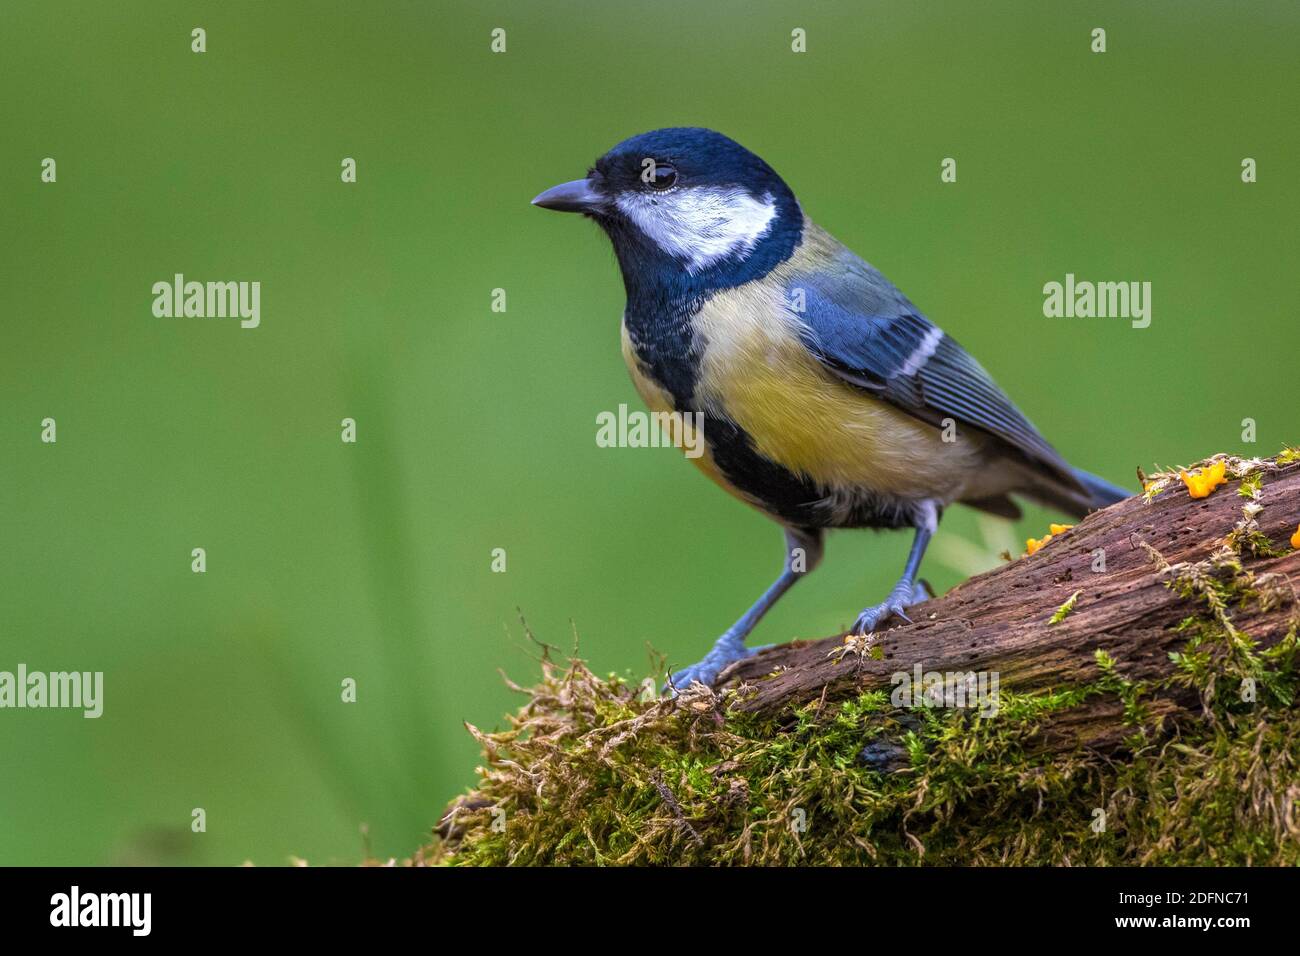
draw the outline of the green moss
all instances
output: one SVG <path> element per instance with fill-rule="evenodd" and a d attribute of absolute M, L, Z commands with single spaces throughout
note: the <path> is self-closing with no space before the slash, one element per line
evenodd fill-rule
<path fill-rule="evenodd" d="M 1083 591 L 1077 589 L 1062 605 L 1058 607 L 1048 622 L 1051 626 L 1057 624 L 1064 620 L 1075 608 L 1078 598 Z"/>
<path fill-rule="evenodd" d="M 1262 473 L 1258 472 L 1252 472 L 1243 479 L 1238 489 L 1238 496 L 1253 500 L 1258 499 L 1260 495 L 1262 487 Z"/>
<path fill-rule="evenodd" d="M 1101 651 L 1096 682 L 1082 687 L 1024 694 L 1003 692 L 996 718 L 950 708 L 894 708 L 882 690 L 834 704 L 809 703 L 777 721 L 725 710 L 725 699 L 697 690 L 672 701 L 641 701 L 637 686 L 616 678 L 599 679 L 577 660 L 561 668 L 546 661 L 542 680 L 506 732 L 478 735 L 488 757 L 475 795 L 490 805 L 457 813 L 458 840 L 428 847 L 417 860 L 458 865 L 687 864 L 1300 864 L 1293 799 L 1300 780 L 1300 713 L 1292 708 L 1296 687 L 1296 627 L 1278 645 L 1262 651 L 1205 619 L 1191 618 L 1181 627 L 1189 637 L 1168 683 L 1198 687 L 1208 708 L 1205 717 L 1163 735 L 1148 706 L 1154 687 L 1128 681 Z M 1100 696 L 1119 699 L 1132 732 L 1121 752 L 1104 756 L 1081 749 L 1060 755 L 1043 752 L 1041 730 L 1049 721 Z M 1242 699 L 1243 677 L 1254 680 L 1253 700 Z"/>
<path fill-rule="evenodd" d="M 475 734 L 486 757 L 472 800 L 453 814 L 450 839 L 427 846 L 411 862 L 459 865 L 540 864 L 751 864 L 1300 865 L 1300 711 L 1295 704 L 1300 678 L 1300 639 L 1295 618 L 1283 638 L 1266 649 L 1233 623 L 1233 610 L 1249 605 L 1272 607 L 1293 600 L 1276 576 L 1251 573 L 1242 561 L 1259 553 L 1249 534 L 1259 487 L 1255 485 L 1242 520 L 1207 561 L 1171 566 L 1149 546 L 1154 572 L 1189 603 L 1189 614 L 1175 629 L 1183 640 L 1167 674 L 1155 680 L 1132 681 L 1107 653 L 1096 650 L 1096 678 L 1076 686 L 1021 692 L 1002 688 L 995 717 L 967 709 L 894 706 L 887 691 L 873 690 L 840 702 L 814 701 L 769 718 L 731 708 L 745 691 L 718 696 L 697 686 L 671 701 L 645 694 L 645 684 L 594 675 L 577 659 L 560 666 L 543 653 L 541 680 L 503 732 Z M 1109 701 L 1123 708 L 1124 746 L 1104 752 L 1078 746 L 1065 752 L 1046 746 L 1047 734 Z M 1160 718 L 1170 698 L 1200 700 L 1198 714 L 1168 726 Z M 1073 598 L 1053 618 L 1065 618 Z"/>

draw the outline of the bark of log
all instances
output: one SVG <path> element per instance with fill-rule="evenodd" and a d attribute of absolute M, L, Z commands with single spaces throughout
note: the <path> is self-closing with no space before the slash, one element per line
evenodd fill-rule
<path fill-rule="evenodd" d="M 873 638 L 883 656 L 838 653 L 844 646 L 844 635 L 774 646 L 732 666 L 719 677 L 722 683 L 748 682 L 752 688 L 734 706 L 768 714 L 824 696 L 830 701 L 873 688 L 891 689 L 891 675 L 920 663 L 926 672 L 997 672 L 1001 690 L 1018 692 L 1086 685 L 1099 677 L 1095 651 L 1106 650 L 1125 678 L 1139 682 L 1170 675 L 1170 652 L 1181 649 L 1188 638 L 1173 629 L 1190 615 L 1207 613 L 1204 605 L 1172 591 L 1151 548 L 1170 565 L 1208 560 L 1242 518 L 1246 500 L 1237 494 L 1241 481 L 1232 480 L 1204 499 L 1193 499 L 1177 481 L 1149 503 L 1137 496 L 1092 514 L 1033 554 L 978 576 L 909 611 L 912 621 L 880 632 Z M 1250 572 L 1279 574 L 1284 595 L 1278 606 L 1264 609 L 1257 603 L 1231 610 L 1233 625 L 1267 647 L 1284 635 L 1296 612 L 1292 582 L 1300 579 L 1300 553 L 1289 545 L 1300 521 L 1300 463 L 1264 471 L 1257 526 L 1284 555 L 1255 559 L 1246 548 L 1241 563 Z M 1097 696 L 1044 729 L 1044 747 L 1055 750 L 1082 744 L 1108 750 L 1125 737 L 1121 706 L 1113 696 Z M 1196 693 L 1171 692 L 1151 700 L 1151 714 L 1177 720 L 1200 710 Z M 1073 611 L 1057 624 L 1048 622 L 1075 591 L 1080 591 Z M 1096 549 L 1105 549 L 1105 572 L 1093 571 Z"/>

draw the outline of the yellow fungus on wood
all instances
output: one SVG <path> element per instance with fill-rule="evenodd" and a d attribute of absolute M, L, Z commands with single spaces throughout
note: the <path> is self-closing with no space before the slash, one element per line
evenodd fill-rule
<path fill-rule="evenodd" d="M 1187 488 L 1190 497 L 1196 499 L 1208 497 L 1219 485 L 1226 483 L 1226 460 L 1220 459 L 1192 474 L 1185 471 L 1180 471 L 1179 476 Z"/>

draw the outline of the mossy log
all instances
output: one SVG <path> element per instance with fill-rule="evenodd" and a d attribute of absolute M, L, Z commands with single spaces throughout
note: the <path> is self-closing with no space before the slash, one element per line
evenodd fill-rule
<path fill-rule="evenodd" d="M 658 674 L 639 684 L 616 675 L 598 677 L 576 658 L 562 666 L 543 645 L 540 679 L 502 731 L 469 729 L 484 750 L 477 785 L 442 813 L 434 841 L 411 856 L 409 864 L 593 864 L 1300 865 L 1300 607 L 1292 580 L 1300 569 L 1300 449 L 1288 449 L 1272 460 L 1215 456 L 1189 471 L 1143 476 L 1144 494 L 1089 516 L 1025 556 L 910 610 L 912 620 L 862 638 L 831 637 L 770 648 L 724 671 L 714 689 L 695 685 L 670 698 L 658 695 Z M 919 666 L 924 674 L 997 675 L 996 710 L 919 695 L 899 701 L 896 683 Z"/>
<path fill-rule="evenodd" d="M 1031 554 L 965 582 L 940 597 L 908 610 L 914 624 L 900 623 L 855 646 L 842 635 L 775 646 L 732 666 L 719 677 L 720 684 L 746 684 L 734 706 L 745 711 L 774 714 L 823 695 L 830 701 L 875 688 L 891 688 L 891 675 L 922 665 L 926 673 L 998 673 L 1001 690 L 1024 692 L 1081 685 L 1097 677 L 1097 651 L 1106 653 L 1130 682 L 1154 681 L 1170 673 L 1170 658 L 1187 640 L 1177 626 L 1192 613 L 1188 599 L 1223 603 L 1222 620 L 1268 648 L 1286 633 L 1294 613 L 1292 580 L 1300 580 L 1300 552 L 1288 545 L 1300 522 L 1300 463 L 1283 465 L 1228 459 L 1224 472 L 1266 476 L 1249 480 L 1243 497 L 1241 480 L 1229 481 L 1204 498 L 1194 499 L 1175 474 L 1147 480 L 1156 494 L 1136 496 L 1090 515 Z M 1068 747 L 1077 742 L 1108 748 L 1125 735 L 1123 703 L 1098 696 L 1044 727 L 1045 747 Z M 1149 701 L 1152 714 L 1173 717 L 1200 709 L 1199 693 L 1191 688 L 1172 688 Z M 1252 600 L 1263 586 L 1268 600 Z"/>

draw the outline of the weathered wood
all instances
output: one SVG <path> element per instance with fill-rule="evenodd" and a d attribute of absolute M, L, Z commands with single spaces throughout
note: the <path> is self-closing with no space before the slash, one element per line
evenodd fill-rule
<path fill-rule="evenodd" d="M 738 663 L 720 675 L 720 683 L 746 682 L 750 688 L 733 706 L 747 710 L 770 713 L 823 696 L 833 700 L 870 688 L 890 689 L 891 675 L 920 663 L 927 672 L 997 672 L 1002 690 L 1022 691 L 1079 686 L 1097 680 L 1096 649 L 1107 651 L 1125 678 L 1141 682 L 1170 674 L 1169 654 L 1187 641 L 1172 629 L 1191 614 L 1206 614 L 1204 605 L 1171 591 L 1152 548 L 1170 565 L 1208 560 L 1243 516 L 1248 499 L 1238 495 L 1239 480 L 1231 480 L 1205 499 L 1192 499 L 1177 480 L 1150 502 L 1136 496 L 1087 517 L 1032 555 L 966 581 L 944 595 L 909 610 L 913 623 L 889 627 L 871 639 L 881 655 L 845 653 L 843 635 L 776 646 Z M 1300 571 L 1300 554 L 1289 543 L 1300 522 L 1300 463 L 1264 470 L 1257 524 L 1282 557 L 1254 558 L 1246 548 L 1241 562 L 1249 572 L 1281 574 L 1279 606 L 1264 609 L 1258 602 L 1231 610 L 1233 624 L 1266 647 L 1282 637 L 1296 611 L 1292 582 Z M 1121 710 L 1113 698 L 1097 698 L 1050 729 L 1064 741 L 1106 746 L 1122 737 Z M 1175 716 L 1197 709 L 1196 695 L 1173 694 L 1153 700 L 1152 713 Z M 1057 624 L 1048 624 L 1057 609 L 1076 591 L 1080 592 L 1074 610 Z M 1105 572 L 1092 570 L 1097 549 L 1105 549 Z"/>

